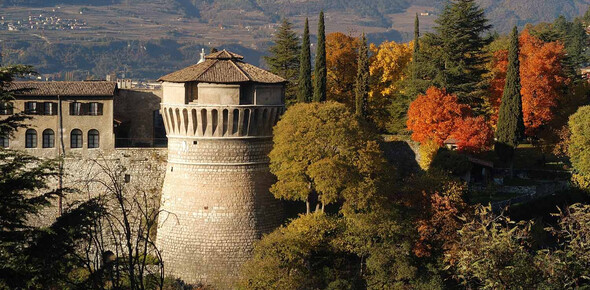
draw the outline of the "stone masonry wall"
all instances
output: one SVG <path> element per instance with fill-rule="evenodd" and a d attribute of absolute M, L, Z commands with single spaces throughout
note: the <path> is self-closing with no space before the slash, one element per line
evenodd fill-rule
<path fill-rule="evenodd" d="M 282 219 L 281 203 L 268 192 L 275 180 L 268 168 L 268 153 L 272 146 L 271 138 L 257 139 L 201 139 L 197 141 L 193 139 L 169 139 L 169 152 L 161 203 L 161 208 L 164 212 L 160 216 L 157 245 L 161 251 L 168 273 L 181 278 L 188 283 L 199 283 L 212 284 L 222 289 L 228 288 L 236 279 L 241 265 L 250 257 L 255 241 L 278 226 Z"/>
<path fill-rule="evenodd" d="M 104 193 L 104 186 L 100 185 L 98 181 L 106 181 L 103 170 L 97 166 L 95 162 L 99 162 L 112 167 L 117 166 L 122 166 L 126 169 L 125 174 L 129 175 L 129 183 L 125 185 L 132 187 L 136 186 L 139 187 L 143 186 L 147 178 L 156 181 L 156 176 L 163 176 L 165 171 L 167 151 L 165 147 L 156 149 L 148 148 L 131 148 L 127 149 L 120 149 L 105 151 L 92 151 L 92 154 L 81 154 L 71 153 L 64 159 L 64 170 L 63 187 L 70 188 L 77 190 L 75 192 L 67 194 L 63 199 L 64 210 L 77 203 Z M 31 225 L 40 226 L 46 226 L 53 222 L 59 215 L 58 201 L 57 199 L 52 202 L 52 206 L 45 208 L 38 217 L 33 217 L 29 220 Z M 58 184 L 57 178 L 49 180 L 49 188 L 56 188 Z M 153 197 L 159 199 L 160 195 Z"/>

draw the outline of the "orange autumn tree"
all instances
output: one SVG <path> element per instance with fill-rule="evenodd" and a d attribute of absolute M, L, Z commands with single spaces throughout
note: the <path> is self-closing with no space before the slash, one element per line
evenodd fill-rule
<path fill-rule="evenodd" d="M 409 107 L 407 124 L 408 130 L 412 131 L 412 140 L 422 143 L 431 140 L 442 146 L 445 141 L 450 138 L 456 139 L 458 150 L 469 152 L 480 152 L 491 147 L 493 139 L 493 130 L 483 116 L 473 117 L 471 108 L 467 105 L 459 103 L 456 95 L 446 93 L 444 89 L 439 89 L 435 87 L 431 87 L 427 91 L 425 95 L 420 95 Z"/>
<path fill-rule="evenodd" d="M 428 140 L 432 140 L 441 145 L 449 138 L 459 123 L 466 117 L 471 115 L 471 110 L 469 106 L 464 104 L 459 103 L 456 95 L 447 93 L 444 89 L 439 89 L 435 87 L 430 87 L 427 91 L 425 95 L 418 96 L 416 100 L 411 103 L 408 113 L 407 127 L 412 133 L 412 140 L 422 143 Z"/>
<path fill-rule="evenodd" d="M 546 43 L 530 34 L 528 30 L 524 30 L 520 36 L 520 63 L 521 89 L 525 130 L 526 136 L 534 136 L 543 126 L 548 124 L 554 117 L 554 112 L 561 94 L 560 89 L 569 81 L 565 76 L 563 64 L 565 56 L 564 45 L 560 41 Z M 505 81 L 507 66 L 507 51 L 501 50 L 494 53 L 493 66 L 493 77 L 491 84 L 490 102 L 492 109 L 492 122 L 496 121 Z"/>
<path fill-rule="evenodd" d="M 490 125 L 482 115 L 478 117 L 468 117 L 457 122 L 456 121 L 457 126 L 450 137 L 457 140 L 457 146 L 459 151 L 473 152 L 477 153 L 489 149 L 493 143 L 494 133 Z"/>
<path fill-rule="evenodd" d="M 327 99 L 337 101 L 345 104 L 350 108 L 354 108 L 354 100 L 355 96 L 354 89 L 357 70 L 358 49 L 360 44 L 359 39 L 339 32 L 335 32 L 327 35 L 326 40 L 326 52 L 327 82 Z"/>

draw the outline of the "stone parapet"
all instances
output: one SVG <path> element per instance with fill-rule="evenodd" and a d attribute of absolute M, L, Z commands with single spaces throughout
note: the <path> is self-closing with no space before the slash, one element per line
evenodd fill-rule
<path fill-rule="evenodd" d="M 168 138 L 182 137 L 191 138 L 235 138 L 268 137 L 272 136 L 272 128 L 278 121 L 280 116 L 284 111 L 284 106 L 280 105 L 268 105 L 264 106 L 252 105 L 234 105 L 230 106 L 190 104 L 162 104 L 162 109 L 164 121 Z"/>

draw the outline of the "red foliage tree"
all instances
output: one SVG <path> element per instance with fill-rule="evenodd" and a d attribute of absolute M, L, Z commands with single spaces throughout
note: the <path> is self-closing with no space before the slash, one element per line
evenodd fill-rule
<path fill-rule="evenodd" d="M 564 73 L 563 62 L 565 55 L 564 45 L 559 41 L 546 43 L 530 34 L 528 30 L 524 30 L 520 37 L 520 58 L 521 90 L 523 106 L 523 112 L 526 131 L 527 136 L 534 136 L 541 127 L 549 123 L 554 117 L 554 112 L 561 94 L 560 90 L 568 81 Z M 493 68 L 494 77 L 491 83 L 491 93 L 490 103 L 492 107 L 492 121 L 496 120 L 504 86 L 507 67 L 507 51 L 501 50 L 494 53 Z"/>
<path fill-rule="evenodd" d="M 476 153 L 490 148 L 493 142 L 494 133 L 489 123 L 485 120 L 483 116 L 477 117 L 468 117 L 457 122 L 456 123 L 457 125 L 450 137 L 457 140 L 457 144 L 458 150 L 463 151 Z"/>
<path fill-rule="evenodd" d="M 423 142 L 430 139 L 441 145 L 446 141 L 456 128 L 458 123 L 464 118 L 471 115 L 471 110 L 469 106 L 464 104 L 459 103 L 456 95 L 449 94 L 443 89 L 439 89 L 435 87 L 431 87 L 427 91 L 425 95 L 420 95 L 410 106 L 408 113 L 407 128 L 412 131 L 412 140 L 419 142 Z"/>

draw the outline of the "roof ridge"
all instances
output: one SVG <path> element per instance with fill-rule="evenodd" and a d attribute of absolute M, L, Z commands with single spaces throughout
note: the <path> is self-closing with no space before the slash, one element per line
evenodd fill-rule
<path fill-rule="evenodd" d="M 203 75 L 217 63 L 219 62 L 219 59 L 211 59 L 209 60 L 213 60 L 201 73 L 197 75 L 197 78 L 201 77 Z M 195 64 L 198 65 L 200 64 Z"/>
<path fill-rule="evenodd" d="M 239 71 L 249 80 L 253 80 L 252 79 L 241 67 L 237 65 L 233 59 L 228 60 L 235 66 L 238 70 Z"/>

